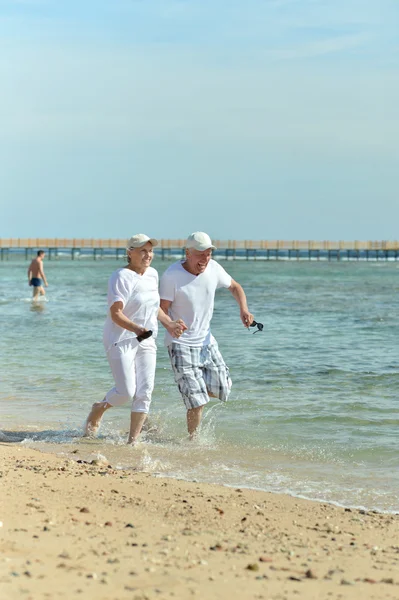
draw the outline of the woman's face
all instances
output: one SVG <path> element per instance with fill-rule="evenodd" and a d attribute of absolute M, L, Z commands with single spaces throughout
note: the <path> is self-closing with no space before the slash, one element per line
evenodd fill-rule
<path fill-rule="evenodd" d="M 129 260 L 129 267 L 139 272 L 144 272 L 150 265 L 152 261 L 153 257 L 153 248 L 152 243 L 148 242 L 143 246 L 139 248 L 128 249 L 127 253 Z"/>

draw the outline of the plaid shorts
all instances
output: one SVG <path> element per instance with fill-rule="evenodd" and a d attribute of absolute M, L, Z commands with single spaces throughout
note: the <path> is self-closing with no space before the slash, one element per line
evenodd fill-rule
<path fill-rule="evenodd" d="M 228 369 L 218 348 L 217 342 L 201 347 L 190 347 L 174 342 L 168 346 L 168 350 L 175 379 L 187 410 L 202 406 L 209 402 L 211 396 L 223 401 L 227 401 L 232 384 Z"/>

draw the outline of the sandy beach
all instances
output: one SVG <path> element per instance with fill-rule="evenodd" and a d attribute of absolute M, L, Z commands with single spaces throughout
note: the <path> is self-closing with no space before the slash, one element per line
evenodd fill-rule
<path fill-rule="evenodd" d="M 92 464 L 45 454 L 11 444 L 1 443 L 0 447 L 1 463 L 1 524 L 0 595 L 2 599 L 80 598 L 106 600 L 208 597 L 212 598 L 307 599 L 336 598 L 399 599 L 399 515 L 387 515 L 337 507 L 276 494 L 168 479 L 132 471 L 122 471 L 98 460 Z"/>

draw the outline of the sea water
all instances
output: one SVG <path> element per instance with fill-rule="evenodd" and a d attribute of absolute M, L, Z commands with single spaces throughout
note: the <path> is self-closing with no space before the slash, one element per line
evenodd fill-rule
<path fill-rule="evenodd" d="M 107 281 L 112 271 L 123 265 L 122 260 L 45 260 L 44 266 L 49 283 L 45 302 L 32 302 L 26 274 L 28 263 L 20 259 L 0 262 L 0 430 L 14 443 L 88 461 L 101 455 L 121 469 L 138 469 L 160 475 L 284 493 L 337 504 L 393 512 L 399 511 L 399 263 L 391 262 L 224 261 L 220 262 L 245 289 L 252 314 L 265 325 L 262 333 L 242 327 L 236 302 L 227 290 L 217 291 L 212 329 L 231 372 L 233 387 L 229 401 L 225 405 L 213 400 L 205 409 L 201 432 L 195 442 L 187 440 L 185 410 L 175 385 L 160 327 L 156 381 L 148 427 L 137 447 L 126 446 L 131 407 L 127 406 L 107 411 L 97 440 L 82 438 L 83 425 L 92 403 L 101 400 L 113 383 L 102 344 L 102 329 L 106 313 Z M 152 264 L 161 274 L 170 263 L 156 258 Z"/>

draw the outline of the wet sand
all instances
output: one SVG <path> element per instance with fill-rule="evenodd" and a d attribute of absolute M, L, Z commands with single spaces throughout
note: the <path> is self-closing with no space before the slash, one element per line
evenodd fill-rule
<path fill-rule="evenodd" d="M 0 597 L 5 600 L 75 598 L 103 600 L 150 600 L 172 598 L 228 598 L 277 600 L 366 599 L 399 599 L 399 516 L 342 508 L 283 495 L 161 478 L 133 471 L 121 471 L 97 460 L 91 463 L 79 462 L 5 443 L 0 443 L 1 468 L 0 487 Z"/>

